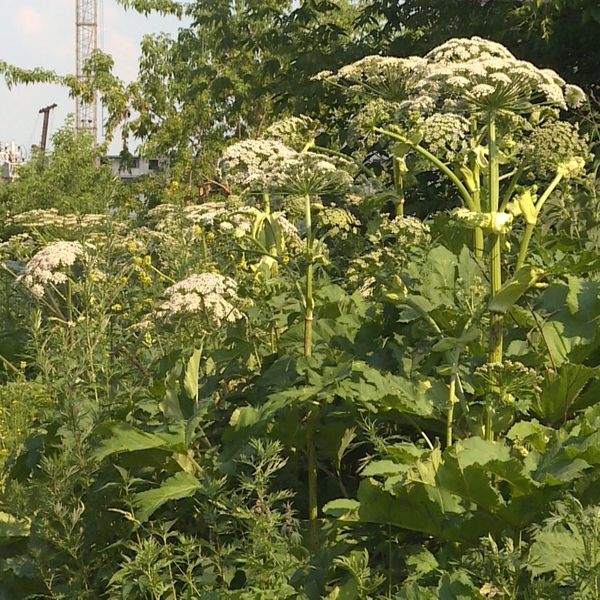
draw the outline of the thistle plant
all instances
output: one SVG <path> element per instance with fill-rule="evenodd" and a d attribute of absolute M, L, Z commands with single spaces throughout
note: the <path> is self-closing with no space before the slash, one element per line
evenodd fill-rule
<path fill-rule="evenodd" d="M 530 179 L 536 181 L 540 166 L 532 147 L 539 147 L 539 141 L 550 131 L 562 132 L 559 116 L 562 109 L 579 106 L 586 97 L 578 87 L 569 85 L 553 71 L 517 59 L 501 44 L 475 37 L 470 39 L 452 39 L 431 51 L 421 59 L 403 59 L 387 57 L 369 57 L 324 77 L 336 85 L 345 86 L 351 99 L 362 93 L 373 101 L 391 100 L 390 90 L 396 90 L 393 100 L 400 103 L 392 122 L 373 122 L 370 129 L 383 140 L 391 140 L 390 152 L 396 160 L 412 154 L 421 157 L 448 178 L 458 193 L 464 206 L 453 214 L 461 224 L 474 231 L 473 250 L 479 259 L 487 252 L 490 287 L 488 361 L 492 364 L 503 363 L 503 318 L 510 306 L 539 278 L 540 272 L 526 266 L 529 244 L 544 203 L 561 182 L 582 172 L 589 154 L 585 149 L 585 141 L 576 136 L 555 163 L 553 177 L 539 196 Z M 502 287 L 502 251 L 503 239 L 517 217 L 522 217 L 525 227 L 513 277 Z M 487 439 L 494 437 L 490 417 L 485 426 Z M 490 386 L 491 397 L 500 391 L 493 382 Z M 549 168 L 544 164 L 544 176 Z M 388 77 L 387 85 L 381 81 Z"/>

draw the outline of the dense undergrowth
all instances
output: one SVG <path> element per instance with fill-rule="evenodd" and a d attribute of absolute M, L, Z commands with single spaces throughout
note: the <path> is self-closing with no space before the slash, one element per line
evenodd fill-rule
<path fill-rule="evenodd" d="M 185 183 L 164 175 L 130 189 L 91 161 L 66 162 L 69 153 L 94 157 L 89 140 L 61 130 L 53 155 L 28 163 L 15 183 L 0 187 L 5 214 L 2 220 L 1 443 L 0 598 L 253 599 L 600 598 L 600 456 L 599 207 L 589 106 L 587 121 L 578 126 L 569 109 L 585 110 L 586 96 L 551 72 L 518 60 L 500 45 L 474 38 L 450 41 L 421 58 L 370 57 L 319 77 L 345 95 L 345 144 L 320 146 L 323 125 L 301 116 L 274 123 L 260 138 L 232 144 L 219 162 L 220 180 L 209 198 L 190 203 Z"/>

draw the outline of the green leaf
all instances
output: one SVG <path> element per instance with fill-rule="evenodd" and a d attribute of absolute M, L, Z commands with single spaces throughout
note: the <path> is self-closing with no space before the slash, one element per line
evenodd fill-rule
<path fill-rule="evenodd" d="M 428 254 L 426 264 L 426 270 L 421 290 L 422 295 L 427 298 L 436 305 L 444 304 L 449 305 L 454 305 L 453 291 L 456 274 L 456 267 L 458 263 L 457 257 L 449 250 L 443 246 L 435 246 Z"/>
<path fill-rule="evenodd" d="M 335 461 L 335 468 L 339 476 L 341 469 L 341 462 L 346 451 L 350 446 L 352 442 L 356 437 L 356 427 L 352 427 L 345 430 L 344 434 L 341 439 L 340 442 Z"/>
<path fill-rule="evenodd" d="M 385 475 L 393 476 L 403 474 L 407 472 L 409 468 L 409 466 L 405 464 L 400 464 L 390 460 L 379 460 L 368 463 L 361 472 L 361 475 L 365 477 L 373 477 Z"/>
<path fill-rule="evenodd" d="M 421 486 L 415 486 L 410 489 L 400 491 L 397 495 L 393 495 L 383 490 L 381 486 L 371 479 L 367 479 L 360 482 L 357 496 L 360 503 L 359 514 L 361 521 L 385 524 L 390 524 L 410 530 L 432 535 L 440 536 L 444 529 L 445 514 L 441 509 L 439 503 L 432 502 L 429 498 L 425 489 Z M 455 503 L 449 501 L 448 508 L 459 514 L 465 510 Z"/>
<path fill-rule="evenodd" d="M 167 419 L 177 421 L 183 421 L 184 417 L 179 400 L 179 380 L 182 370 L 182 366 L 178 363 L 174 368 L 170 370 L 165 379 L 165 395 L 160 405 L 164 415 Z"/>
<path fill-rule="evenodd" d="M 24 519 L 20 519 L 6 512 L 0 511 L 0 539 L 10 538 L 29 537 L 31 526 L 30 522 Z"/>
<path fill-rule="evenodd" d="M 193 495 L 201 486 L 200 482 L 194 476 L 189 473 L 181 471 L 163 482 L 159 488 L 141 492 L 135 495 L 133 500 L 133 504 L 135 511 L 135 515 L 141 523 L 147 521 L 154 512 L 168 501 L 189 497 Z"/>
<path fill-rule="evenodd" d="M 424 575 L 432 573 L 439 567 L 439 563 L 433 554 L 423 547 L 417 554 L 409 555 L 406 559 L 406 565 L 410 572 L 410 579 L 419 579 Z"/>
<path fill-rule="evenodd" d="M 504 283 L 496 295 L 489 301 L 488 308 L 491 312 L 504 313 L 508 312 L 512 307 L 528 289 L 538 281 L 545 271 L 538 268 L 526 265 L 518 270 L 513 277 Z"/>
<path fill-rule="evenodd" d="M 564 362 L 558 369 L 557 373 L 547 372 L 542 383 L 539 400 L 534 403 L 533 410 L 539 416 L 541 420 L 549 424 L 557 424 L 566 421 L 572 414 L 573 409 L 583 390 L 589 381 L 600 377 L 600 368 L 593 368 L 582 365 Z"/>
<path fill-rule="evenodd" d="M 483 281 L 483 273 L 482 266 L 473 258 L 469 249 L 467 246 L 463 246 L 460 252 L 458 260 L 458 277 L 462 280 L 462 284 L 463 289 L 468 290 L 474 283 L 475 277 Z"/>
<path fill-rule="evenodd" d="M 356 500 L 343 498 L 345 499 L 337 499 L 326 503 L 323 507 L 323 513 L 331 516 L 335 518 L 341 518 L 348 515 L 350 513 L 357 511 L 361 504 Z"/>
<path fill-rule="evenodd" d="M 202 348 L 198 349 L 195 349 L 190 359 L 189 360 L 186 368 L 183 386 L 186 396 L 195 402 L 198 397 L 198 389 L 199 367 L 202 354 Z"/>
<path fill-rule="evenodd" d="M 579 557 L 585 556 L 586 551 L 583 540 L 578 533 L 562 530 L 555 531 L 538 531 L 535 535 L 535 540 L 530 549 L 527 564 L 528 568 L 534 577 L 547 573 L 557 573 L 559 579 L 570 572 L 569 566 Z"/>
<path fill-rule="evenodd" d="M 591 320 L 595 317 L 598 300 L 600 293 L 600 282 L 568 275 L 567 277 L 568 287 L 568 291 L 566 301 L 566 305 L 572 315 L 578 315 L 579 317 Z"/>
<path fill-rule="evenodd" d="M 186 453 L 184 432 L 168 433 L 146 433 L 126 423 L 118 422 L 107 422 L 96 428 L 96 432 L 102 435 L 110 434 L 111 438 L 101 441 L 99 448 L 91 454 L 94 460 L 100 461 L 110 455 L 155 449 L 161 449 Z"/>

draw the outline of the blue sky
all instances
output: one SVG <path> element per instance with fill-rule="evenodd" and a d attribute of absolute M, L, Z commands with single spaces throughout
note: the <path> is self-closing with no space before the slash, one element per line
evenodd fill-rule
<path fill-rule="evenodd" d="M 41 67 L 55 71 L 62 75 L 75 72 L 75 14 L 76 0 L 0 0 L 0 58 L 8 63 L 24 68 Z M 27 148 L 40 142 L 42 123 L 41 108 L 56 103 L 58 107 L 51 113 L 50 134 L 62 125 L 67 115 L 74 112 L 74 100 L 69 97 L 66 90 L 56 85 L 15 86 L 9 91 L 0 77 L 0 143 L 14 140 Z M 131 11 L 126 11 L 113 0 L 98 0 L 100 29 L 99 42 L 101 49 L 113 56 L 115 63 L 114 74 L 127 81 L 135 80 L 141 40 L 144 34 L 164 32 L 175 34 L 180 24 L 175 18 L 154 16 L 148 18 Z M 117 141 L 111 145 L 111 151 L 119 151 L 119 145 Z"/>

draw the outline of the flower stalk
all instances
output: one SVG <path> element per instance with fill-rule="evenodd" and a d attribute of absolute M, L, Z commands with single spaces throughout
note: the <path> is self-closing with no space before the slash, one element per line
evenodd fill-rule
<path fill-rule="evenodd" d="M 314 407 L 309 410 L 306 422 L 308 485 L 309 544 L 313 551 L 317 551 L 319 547 L 319 537 L 317 475 L 317 457 L 316 446 L 314 438 L 317 430 L 320 418 L 320 411 L 318 407 Z M 312 335 L 314 306 L 313 289 L 313 271 L 314 265 L 311 203 L 310 194 L 306 193 L 304 197 L 305 201 L 306 245 L 305 309 L 304 356 L 308 359 L 312 354 Z"/>
<path fill-rule="evenodd" d="M 526 225 L 523 239 L 522 239 L 516 266 L 516 270 L 524 266 L 530 241 L 536 224 L 535 221 L 530 223 L 526 223 Z M 558 185 L 565 175 L 564 171 L 559 171 L 542 195 L 535 204 L 535 217 L 537 218 L 544 204 L 552 192 Z"/>

